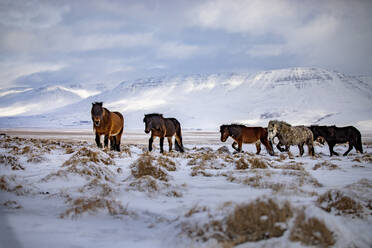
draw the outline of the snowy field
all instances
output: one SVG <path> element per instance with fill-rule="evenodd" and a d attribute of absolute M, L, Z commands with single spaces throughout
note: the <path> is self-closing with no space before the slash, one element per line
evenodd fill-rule
<path fill-rule="evenodd" d="M 352 150 L 347 157 L 329 157 L 328 146 L 315 145 L 316 157 L 309 157 L 306 147 L 304 157 L 299 157 L 298 147 L 292 147 L 289 153 L 281 153 L 275 149 L 275 156 L 270 156 L 263 147 L 260 155 L 255 154 L 255 145 L 243 145 L 244 154 L 233 154 L 231 137 L 226 143 L 219 142 L 219 133 L 209 132 L 184 132 L 183 137 L 186 150 L 183 154 L 176 152 L 159 153 L 158 138 L 154 143 L 155 148 L 152 153 L 147 152 L 147 137 L 142 131 L 126 133 L 122 139 L 121 153 L 97 149 L 92 132 L 87 131 L 45 132 L 16 131 L 4 130 L 0 140 L 0 247 L 211 247 L 301 247 L 306 245 L 344 247 L 372 247 L 372 148 L 371 135 L 365 134 L 363 138 L 364 155 Z M 341 154 L 347 149 L 346 144 L 336 146 L 335 151 Z M 167 141 L 164 149 L 168 150 Z"/>

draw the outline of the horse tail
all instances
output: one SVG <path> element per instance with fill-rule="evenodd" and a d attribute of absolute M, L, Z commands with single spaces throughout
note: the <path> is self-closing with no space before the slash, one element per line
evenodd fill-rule
<path fill-rule="evenodd" d="M 121 120 L 123 124 L 119 133 L 119 135 L 122 135 L 124 127 L 124 119 L 123 115 L 119 112 L 113 112 L 118 115 Z"/>
<path fill-rule="evenodd" d="M 312 131 L 309 129 L 310 130 L 308 139 L 307 143 L 309 155 L 313 156 L 315 155 L 314 144 L 314 137 Z"/>
<path fill-rule="evenodd" d="M 356 129 L 357 133 L 356 147 L 356 151 L 357 150 L 361 153 L 363 153 L 362 141 L 361 136 L 361 132 L 360 134 L 359 130 Z"/>
<path fill-rule="evenodd" d="M 184 152 L 184 149 L 182 141 L 182 137 L 181 126 L 178 120 L 174 118 L 170 118 L 171 120 L 174 124 L 176 129 L 175 142 L 175 148 L 177 151 Z"/>
<path fill-rule="evenodd" d="M 267 128 L 262 128 L 263 130 L 261 138 L 260 137 L 261 143 L 263 143 L 269 153 L 269 154 L 273 156 L 274 155 L 273 144 L 272 146 L 272 141 L 268 139 L 268 132 Z"/>

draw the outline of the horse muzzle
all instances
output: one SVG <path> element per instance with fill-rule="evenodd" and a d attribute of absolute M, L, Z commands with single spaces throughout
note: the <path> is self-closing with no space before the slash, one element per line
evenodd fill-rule
<path fill-rule="evenodd" d="M 147 129 L 143 131 L 147 134 L 151 131 L 149 130 L 147 130 Z"/>
<path fill-rule="evenodd" d="M 94 125 L 98 127 L 100 125 L 100 121 L 94 121 Z"/>

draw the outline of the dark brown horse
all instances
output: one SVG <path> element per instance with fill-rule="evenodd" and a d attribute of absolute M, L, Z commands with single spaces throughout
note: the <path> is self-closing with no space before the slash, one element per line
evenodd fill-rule
<path fill-rule="evenodd" d="M 160 152 L 163 153 L 163 148 L 164 138 L 167 137 L 169 146 L 169 151 L 173 150 L 172 149 L 172 138 L 175 134 L 175 148 L 177 151 L 184 152 L 183 146 L 182 142 L 181 127 L 180 123 L 174 118 L 164 118 L 162 114 L 158 114 L 154 113 L 154 114 L 146 114 L 143 120 L 145 124 L 145 133 L 149 133 L 151 130 L 151 136 L 149 140 L 149 151 L 153 151 L 152 150 L 153 137 L 160 137 Z"/>
<path fill-rule="evenodd" d="M 257 150 L 256 154 L 259 154 L 261 150 L 261 142 L 265 146 L 267 150 L 270 155 L 274 155 L 272 146 L 268 139 L 268 134 L 266 128 L 258 127 L 247 127 L 243 125 L 235 124 L 229 125 L 220 125 L 221 141 L 225 142 L 230 135 L 234 140 L 232 147 L 238 152 L 242 152 L 242 144 L 245 143 L 251 144 L 252 143 L 256 143 L 256 148 Z M 235 146 L 238 145 L 238 147 Z"/>
<path fill-rule="evenodd" d="M 102 147 L 100 140 L 100 136 L 104 134 L 104 146 L 108 148 L 108 141 L 110 138 L 110 146 L 111 150 L 120 151 L 121 135 L 122 136 L 124 124 L 124 119 L 121 113 L 117 112 L 111 112 L 107 109 L 102 107 L 103 102 L 96 102 L 92 104 L 91 115 L 93 123 L 93 129 L 95 132 L 96 137 L 95 140 L 98 147 Z"/>
<path fill-rule="evenodd" d="M 345 156 L 351 151 L 353 147 L 362 154 L 363 152 L 361 134 L 359 130 L 353 126 L 340 127 L 332 126 L 321 126 L 313 125 L 308 128 L 313 132 L 314 141 L 320 137 L 324 137 L 322 138 L 328 143 L 330 154 L 330 156 L 339 154 L 333 150 L 334 146 L 339 143 L 344 143 L 348 142 L 349 146 L 348 150 L 342 155 Z"/>

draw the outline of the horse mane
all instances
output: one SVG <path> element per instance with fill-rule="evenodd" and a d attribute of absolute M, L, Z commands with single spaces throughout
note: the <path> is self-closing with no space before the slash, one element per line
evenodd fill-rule
<path fill-rule="evenodd" d="M 292 125 L 284 121 L 274 120 L 269 121 L 275 124 L 279 124 L 277 125 L 283 126 L 283 125 L 291 127 Z"/>
<path fill-rule="evenodd" d="M 224 124 L 220 126 L 221 128 L 226 127 L 231 127 L 236 128 L 237 127 L 241 128 L 246 127 L 246 126 L 242 124 L 233 123 L 231 124 Z"/>
<path fill-rule="evenodd" d="M 151 117 L 149 118 L 154 117 L 163 117 L 163 114 L 156 113 L 152 113 L 150 114 L 145 114 L 145 117 Z"/>

